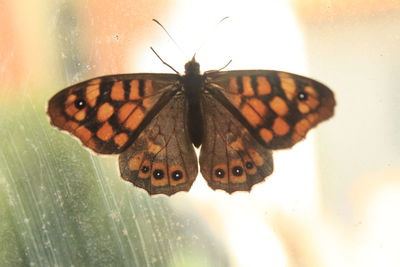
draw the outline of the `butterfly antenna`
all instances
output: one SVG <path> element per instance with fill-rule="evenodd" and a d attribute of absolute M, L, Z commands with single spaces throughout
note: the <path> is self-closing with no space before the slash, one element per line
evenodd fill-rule
<path fill-rule="evenodd" d="M 153 52 L 159 59 L 163 64 L 167 66 L 171 69 L 176 73 L 179 75 L 181 74 L 170 65 L 164 61 L 152 47 L 149 48 L 153 51 Z"/>
<path fill-rule="evenodd" d="M 226 68 L 232 61 L 233 60 L 228 60 L 230 61 L 221 68 L 220 69 L 207 71 L 207 74 L 214 73 L 216 73 Z"/>
<path fill-rule="evenodd" d="M 212 31 L 209 35 L 208 38 L 205 39 L 198 49 L 197 49 L 195 54 L 197 54 L 200 49 L 211 39 L 210 36 L 213 36 L 217 30 L 219 25 L 224 21 L 229 18 L 229 16 L 225 16 L 227 17 L 222 18 L 216 25 Z M 229 65 L 229 64 L 230 63 L 226 64 Z"/>
<path fill-rule="evenodd" d="M 233 61 L 231 60 L 233 59 L 229 60 L 230 61 L 221 68 L 216 71 L 220 71 L 224 69 L 229 65 L 231 65 L 229 64 Z"/>
<path fill-rule="evenodd" d="M 178 44 L 175 40 L 169 33 L 166 29 L 158 20 L 154 19 L 152 20 L 159 25 L 164 31 L 172 41 L 181 53 L 186 57 L 184 52 L 183 50 Z"/>

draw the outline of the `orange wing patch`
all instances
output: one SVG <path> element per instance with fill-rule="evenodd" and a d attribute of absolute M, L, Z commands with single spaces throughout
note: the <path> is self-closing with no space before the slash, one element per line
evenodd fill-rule
<path fill-rule="evenodd" d="M 276 134 L 281 136 L 285 135 L 289 132 L 290 128 L 290 127 L 286 121 L 280 117 L 277 117 L 274 121 L 272 128 L 275 133 Z"/>
<path fill-rule="evenodd" d="M 97 112 L 97 120 L 101 122 L 104 122 L 108 120 L 114 113 L 114 108 L 110 103 L 106 102 L 100 106 L 98 111 Z"/>
<path fill-rule="evenodd" d="M 262 119 L 258 113 L 248 104 L 247 104 L 242 107 L 241 111 L 243 115 L 247 120 L 253 127 L 257 127 L 258 125 L 262 124 Z"/>
<path fill-rule="evenodd" d="M 111 100 L 117 101 L 121 101 L 125 99 L 125 91 L 123 85 L 123 81 L 117 81 L 116 83 L 115 81 L 111 89 Z"/>
<path fill-rule="evenodd" d="M 112 126 L 107 122 L 105 122 L 100 128 L 97 132 L 96 134 L 99 139 L 106 142 L 107 141 L 109 141 L 115 134 L 115 132 Z"/>
<path fill-rule="evenodd" d="M 139 82 L 138 80 L 134 80 L 130 82 L 130 88 L 129 99 L 132 100 L 136 100 L 140 99 L 139 90 Z"/>
<path fill-rule="evenodd" d="M 293 100 L 294 97 L 296 92 L 296 86 L 295 81 L 291 75 L 287 73 L 281 72 L 278 75 L 280 79 L 280 85 L 284 92 L 288 100 Z"/>
<path fill-rule="evenodd" d="M 252 88 L 251 81 L 251 77 L 247 76 L 243 76 L 242 79 L 243 86 L 242 84 L 243 90 L 243 95 L 246 96 L 253 96 L 254 94 L 254 89 Z"/>
<path fill-rule="evenodd" d="M 138 107 L 137 104 L 130 102 L 128 102 L 122 106 L 118 111 L 118 116 L 120 124 L 121 123 L 125 122 L 128 117 L 132 114 L 133 110 L 134 110 Z"/>
<path fill-rule="evenodd" d="M 129 130 L 133 130 L 137 128 L 145 117 L 145 113 L 139 108 L 136 108 L 132 110 L 132 111 L 129 115 L 129 116 L 123 124 L 124 127 Z"/>
<path fill-rule="evenodd" d="M 101 81 L 100 79 L 95 79 L 90 82 L 89 82 L 87 87 L 86 90 L 86 98 L 90 106 L 91 107 L 95 107 L 97 102 L 97 100 L 100 94 L 100 90 L 99 86 Z"/>
<path fill-rule="evenodd" d="M 238 87 L 239 89 L 238 84 L 237 77 L 235 76 L 231 77 L 230 77 L 229 81 L 229 85 L 227 89 L 227 91 L 233 94 L 237 94 L 238 92 Z"/>
<path fill-rule="evenodd" d="M 123 147 L 127 142 L 129 137 L 128 136 L 126 133 L 121 133 L 114 136 L 114 143 L 118 145 L 118 147 Z"/>
<path fill-rule="evenodd" d="M 74 117 L 76 120 L 81 121 L 85 119 L 87 114 L 87 112 L 86 107 L 85 109 L 77 111 L 74 116 Z"/>
<path fill-rule="evenodd" d="M 79 127 L 74 131 L 74 133 L 83 143 L 86 143 L 92 138 L 93 134 L 90 130 L 83 126 Z"/>
<path fill-rule="evenodd" d="M 264 142 L 268 143 L 269 142 L 273 139 L 274 136 L 272 132 L 269 130 L 265 128 L 261 128 L 259 132 L 259 134 L 264 141 Z"/>
<path fill-rule="evenodd" d="M 277 96 L 275 96 L 269 103 L 270 108 L 278 115 L 281 116 L 285 116 L 288 112 L 288 107 L 286 103 L 281 97 Z"/>
<path fill-rule="evenodd" d="M 258 85 L 257 88 L 258 95 L 262 96 L 263 95 L 267 95 L 271 93 L 272 91 L 271 85 L 269 81 L 263 76 L 257 76 L 256 80 Z"/>

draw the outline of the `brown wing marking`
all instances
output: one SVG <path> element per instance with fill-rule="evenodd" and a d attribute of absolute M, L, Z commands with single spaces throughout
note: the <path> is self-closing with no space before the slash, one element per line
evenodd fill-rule
<path fill-rule="evenodd" d="M 253 185 L 263 181 L 265 177 L 271 174 L 273 170 L 273 163 L 271 151 L 261 146 L 242 124 L 222 105 L 210 95 L 204 95 L 202 98 L 202 110 L 204 118 L 205 126 L 204 136 L 201 149 L 200 158 L 200 163 L 201 173 L 211 188 L 224 190 L 230 193 L 237 191 L 250 191 Z"/>
<path fill-rule="evenodd" d="M 152 120 L 128 149 L 120 155 L 119 160 L 120 169 L 122 178 L 146 190 L 150 195 L 159 194 L 171 195 L 177 192 L 189 190 L 197 175 L 197 158 L 187 132 L 186 113 L 186 101 L 183 95 L 176 95 Z"/>

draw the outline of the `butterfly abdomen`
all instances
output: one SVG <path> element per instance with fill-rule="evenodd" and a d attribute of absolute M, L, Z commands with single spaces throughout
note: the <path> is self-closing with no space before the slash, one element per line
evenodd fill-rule
<path fill-rule="evenodd" d="M 204 79 L 199 70 L 199 64 L 193 60 L 188 62 L 185 68 L 185 74 L 182 79 L 184 90 L 188 105 L 187 109 L 186 120 L 188 124 L 188 129 L 190 138 L 193 144 L 197 147 L 201 145 L 203 133 L 203 121 L 201 109 L 200 104 L 200 95 L 202 91 L 204 84 Z"/>

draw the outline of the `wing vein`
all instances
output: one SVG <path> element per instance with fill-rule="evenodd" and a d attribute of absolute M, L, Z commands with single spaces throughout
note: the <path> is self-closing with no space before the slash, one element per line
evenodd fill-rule
<path fill-rule="evenodd" d="M 189 174 L 188 170 L 187 165 L 182 154 L 182 150 L 179 143 L 176 135 L 174 135 L 175 137 L 177 146 L 179 153 L 182 163 L 183 167 L 185 170 L 187 178 L 189 179 Z M 184 113 L 184 114 L 186 113 L 186 109 Z M 174 133 L 175 131 L 175 126 L 174 128 Z M 185 128 L 185 125 L 184 126 Z"/>

